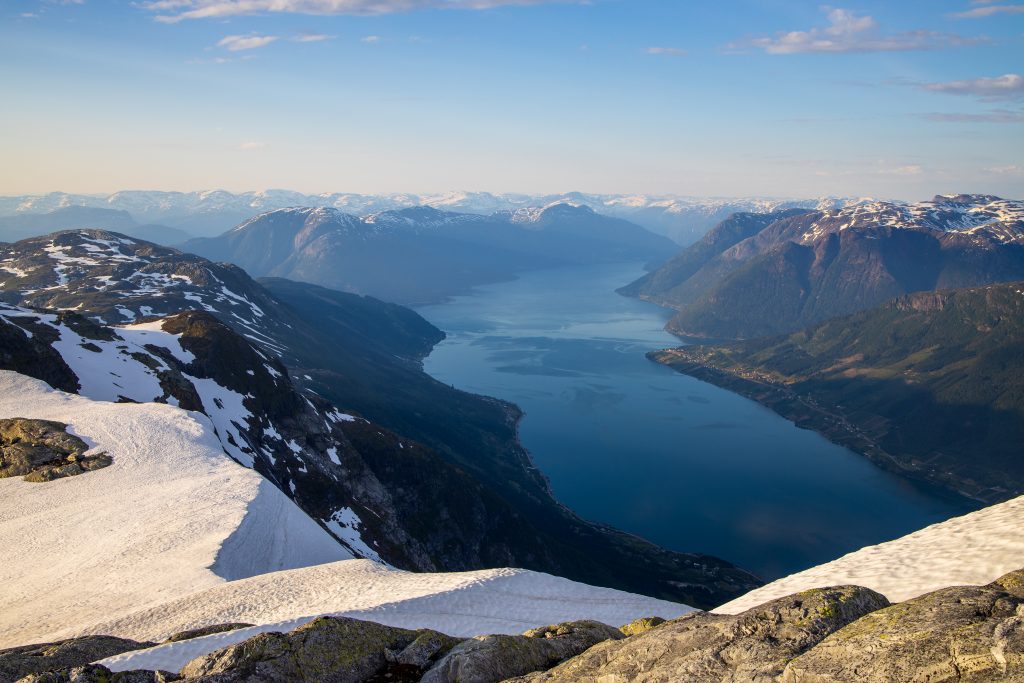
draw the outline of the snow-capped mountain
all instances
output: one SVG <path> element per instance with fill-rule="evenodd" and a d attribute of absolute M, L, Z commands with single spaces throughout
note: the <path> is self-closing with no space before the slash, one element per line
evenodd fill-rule
<path fill-rule="evenodd" d="M 0 320 L 0 368 L 28 374 L 57 388 L 96 399 L 164 402 L 203 412 L 211 420 L 227 454 L 264 475 L 354 555 L 379 558 L 397 567 L 426 571 L 502 566 L 524 566 L 581 580 L 706 605 L 759 584 L 756 578 L 714 557 L 670 552 L 581 520 L 558 503 L 516 440 L 517 409 L 500 401 L 464 394 L 425 375 L 418 361 L 444 335 L 411 310 L 376 300 L 275 278 L 258 284 L 239 268 L 104 231 L 75 230 L 0 246 L 0 302 L 7 302 Z M 442 524 L 424 524 L 423 519 L 447 520 Z"/>
<path fill-rule="evenodd" d="M 966 288 L 1024 278 L 1024 202 L 982 195 L 949 195 L 914 204 L 872 202 L 836 209 L 734 215 L 662 267 L 621 290 L 679 310 L 669 329 L 691 337 L 746 338 L 791 332 L 826 319 L 874 307 L 900 295 L 929 290 Z"/>
<path fill-rule="evenodd" d="M 443 211 L 427 206 L 384 211 L 361 218 L 330 207 L 282 208 L 257 215 L 218 237 L 190 240 L 182 248 L 209 258 L 233 263 L 258 276 L 285 277 L 410 305 L 434 302 L 466 291 L 473 286 L 513 277 L 517 272 L 544 267 L 629 260 L 658 263 L 677 248 L 672 241 L 625 220 L 600 215 L 588 207 L 557 203 L 545 207 L 498 212 L 487 216 Z"/>
<path fill-rule="evenodd" d="M 912 204 L 897 204 L 886 202 L 869 202 L 847 207 L 825 210 L 811 223 L 800 237 L 801 243 L 810 243 L 831 232 L 886 227 L 908 230 L 915 229 L 976 236 L 981 239 L 1004 244 L 1011 243 L 1024 244 L 1024 200 L 1008 200 L 986 195 L 938 195 L 931 200 Z"/>
<path fill-rule="evenodd" d="M 773 199 L 769 198 L 706 198 L 702 197 L 569 193 L 542 195 L 456 191 L 432 195 L 399 194 L 369 195 L 346 193 L 306 194 L 284 190 L 235 193 L 213 190 L 193 192 L 123 191 L 108 195 L 85 195 L 56 192 L 43 195 L 0 197 L 0 216 L 45 213 L 68 207 L 81 206 L 127 211 L 139 222 L 167 225 L 201 235 L 215 235 L 259 213 L 297 206 L 332 208 L 359 216 L 422 206 L 450 212 L 490 215 L 494 213 L 541 208 L 560 203 L 587 207 L 605 215 L 627 219 L 685 245 L 693 242 L 714 225 L 737 211 L 764 213 L 789 208 L 823 209 L 840 207 L 864 201 L 856 198 Z M 115 230 L 119 226 L 98 224 L 94 226 Z"/>

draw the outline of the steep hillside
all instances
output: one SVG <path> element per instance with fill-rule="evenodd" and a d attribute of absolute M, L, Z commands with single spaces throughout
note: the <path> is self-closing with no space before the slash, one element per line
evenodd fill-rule
<path fill-rule="evenodd" d="M 524 270 L 560 265 L 631 260 L 660 261 L 676 249 L 671 241 L 623 220 L 599 215 L 587 208 L 559 204 L 543 209 L 525 209 L 486 216 L 444 212 L 426 206 L 387 211 L 361 218 L 329 208 L 291 208 L 262 213 L 217 238 L 191 240 L 182 248 L 212 259 L 234 263 L 257 276 L 283 277 L 406 304 L 432 303 L 480 284 L 509 278 Z"/>
<path fill-rule="evenodd" d="M 874 202 L 828 211 L 806 212 L 772 221 L 756 232 L 758 218 L 739 216 L 726 223 L 657 272 L 623 290 L 678 310 L 667 329 L 683 336 L 713 338 L 749 338 L 790 332 L 835 316 L 863 310 L 900 295 L 918 291 L 975 286 L 1024 278 L 1024 202 L 975 195 L 938 196 L 931 201 L 908 205 Z M 737 230 L 737 221 L 754 233 L 730 245 L 727 236 L 746 234 Z"/>
<path fill-rule="evenodd" d="M 1024 283 L 1011 283 L 966 290 L 919 293 L 895 300 L 879 308 L 828 321 L 796 334 L 718 346 L 690 346 L 654 353 L 651 357 L 676 369 L 758 400 L 785 416 L 863 454 L 884 467 L 954 489 L 981 500 L 998 501 L 1024 492 Z"/>
<path fill-rule="evenodd" d="M 714 604 L 759 584 L 754 577 L 714 557 L 668 552 L 634 537 L 582 521 L 554 500 L 546 483 L 516 439 L 518 409 L 502 402 L 457 391 L 424 375 L 418 360 L 442 334 L 406 308 L 300 283 L 270 280 L 263 287 L 237 268 L 101 231 L 72 231 L 0 247 L 0 268 L 9 275 L 0 287 L 0 296 L 16 305 L 77 311 L 94 327 L 100 322 L 129 324 L 145 317 L 171 317 L 160 331 L 196 337 L 196 347 L 209 351 L 202 371 L 185 369 L 190 376 L 218 378 L 217 383 L 244 397 L 258 380 L 276 388 L 266 409 L 283 411 L 272 426 L 286 438 L 275 446 L 273 466 L 265 470 L 312 515 L 326 524 L 351 519 L 342 509 L 353 510 L 368 541 L 383 558 L 397 566 L 422 570 L 457 570 L 502 566 L 520 566 L 698 605 Z M 313 474 L 338 469 L 329 452 L 335 446 L 316 437 L 324 427 L 340 433 L 359 458 L 342 459 L 342 466 L 355 468 L 363 485 L 337 490 L 332 481 Z M 54 376 L 42 336 L 12 354 L 15 369 L 34 368 L 40 378 L 74 389 L 67 376 Z M 328 425 L 309 416 L 305 407 L 322 415 L 334 409 L 367 418 Z M 315 452 L 316 467 L 288 455 L 290 440 Z M 74 345 L 73 352 L 88 358 L 91 351 Z M 281 429 L 290 419 L 295 439 Z M 331 402 L 322 408 L 310 391 Z M 256 433 L 262 444 L 268 430 Z M 276 379 L 264 365 L 283 376 Z"/>

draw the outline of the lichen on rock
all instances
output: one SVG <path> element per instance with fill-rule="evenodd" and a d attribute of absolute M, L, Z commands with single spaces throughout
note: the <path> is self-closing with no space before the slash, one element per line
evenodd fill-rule
<path fill-rule="evenodd" d="M 109 466 L 113 459 L 105 453 L 85 455 L 89 447 L 82 439 L 67 432 L 67 425 L 55 421 L 19 418 L 0 418 L 0 478 L 19 476 L 30 482 L 44 482 L 75 475 Z"/>

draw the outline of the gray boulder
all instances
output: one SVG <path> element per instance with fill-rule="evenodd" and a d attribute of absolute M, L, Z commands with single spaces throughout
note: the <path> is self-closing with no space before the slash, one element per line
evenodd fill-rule
<path fill-rule="evenodd" d="M 97 660 L 134 650 L 152 647 L 156 643 L 142 642 L 108 636 L 87 636 L 57 642 L 24 646 L 4 650 L 0 650 L 0 683 L 11 683 L 31 674 L 53 671 L 67 670 L 85 665 Z"/>
<path fill-rule="evenodd" d="M 480 636 L 463 642 L 455 647 L 422 677 L 422 683 L 493 683 L 531 672 L 545 670 L 581 653 L 602 641 L 621 640 L 625 636 L 617 629 L 595 621 L 577 621 L 530 630 L 519 636 L 497 635 Z"/>
<path fill-rule="evenodd" d="M 268 683 L 281 681 L 319 683 L 360 683 L 379 675 L 383 677 L 389 665 L 387 653 L 402 653 L 428 631 L 414 631 L 346 618 L 321 617 L 286 634 L 265 633 L 198 658 L 185 665 L 179 673 L 189 682 L 218 683 Z"/>
<path fill-rule="evenodd" d="M 637 682 L 650 683 L 731 683 L 774 682 L 783 672 L 787 663 L 846 625 L 889 604 L 885 597 L 866 588 L 846 586 L 813 590 L 775 600 L 736 616 L 693 613 L 620 641 L 604 642 L 549 671 L 513 679 L 520 683 L 574 683 L 578 682 L 623 683 Z"/>
<path fill-rule="evenodd" d="M 786 683 L 837 683 L 855 680 L 861 683 L 877 683 L 893 681 L 925 681 L 932 683 L 963 681 L 1024 681 L 1024 570 L 1018 570 L 984 586 L 952 587 L 933 592 L 867 615 L 830 636 L 809 652 L 797 658 L 786 667 L 782 680 Z"/>

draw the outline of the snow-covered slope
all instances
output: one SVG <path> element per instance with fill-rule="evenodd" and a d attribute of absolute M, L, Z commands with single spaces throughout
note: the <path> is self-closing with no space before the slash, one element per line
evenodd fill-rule
<path fill-rule="evenodd" d="M 266 631 L 286 632 L 321 614 L 346 616 L 404 628 L 430 628 L 461 637 L 493 633 L 517 634 L 535 626 L 580 619 L 592 619 L 617 626 L 648 614 L 671 619 L 691 611 L 689 607 L 614 590 L 593 587 L 538 572 L 508 569 L 442 574 L 417 574 L 388 569 L 361 559 L 265 575 L 211 589 L 174 603 L 130 617 L 123 622 L 105 625 L 106 632 L 134 633 L 140 637 L 159 637 L 203 615 L 202 623 L 237 621 L 260 624 L 254 627 L 117 656 L 102 662 L 115 671 L 142 668 L 176 670 L 191 659 Z"/>
<path fill-rule="evenodd" d="M 416 574 L 394 570 L 366 560 L 356 560 L 266 479 L 226 457 L 207 417 L 166 405 L 104 402 L 58 391 L 40 381 L 0 370 L 0 417 L 23 417 L 61 421 L 93 447 L 90 452 L 106 451 L 114 460 L 109 468 L 41 484 L 13 478 L 0 481 L 0 602 L 0 648 L 97 632 L 139 638 L 161 638 L 179 630 L 228 621 L 248 621 L 269 630 L 285 630 L 315 615 L 343 613 L 401 626 L 429 626 L 463 636 L 492 631 L 517 632 L 533 626 L 579 618 L 591 618 L 617 623 L 652 614 L 674 617 L 690 610 L 685 606 L 521 570 L 502 569 L 452 574 Z M 243 639 L 261 629 L 250 630 L 164 648 L 120 668 L 157 665 L 175 669 L 194 656 Z"/>
<path fill-rule="evenodd" d="M 0 371 L 0 417 L 20 417 L 61 421 L 97 451 L 105 451 L 114 459 L 111 467 L 43 484 L 25 482 L 19 478 L 0 479 L 0 552 L 0 648 L 42 640 L 59 631 L 87 630 L 90 625 L 238 578 L 350 558 L 350 554 L 265 478 L 227 458 L 208 418 L 167 405 L 105 402 L 57 391 L 40 381 L 7 371 Z"/>
<path fill-rule="evenodd" d="M 937 524 L 904 537 L 882 544 L 866 547 L 835 560 L 778 580 L 750 592 L 713 610 L 723 614 L 736 614 L 770 600 L 812 588 L 851 584 L 871 588 L 883 594 L 892 602 L 899 602 L 948 586 L 986 584 L 1007 573 L 1024 567 L 1024 536 L 1020 532 L 1024 525 L 1024 496 Z"/>

